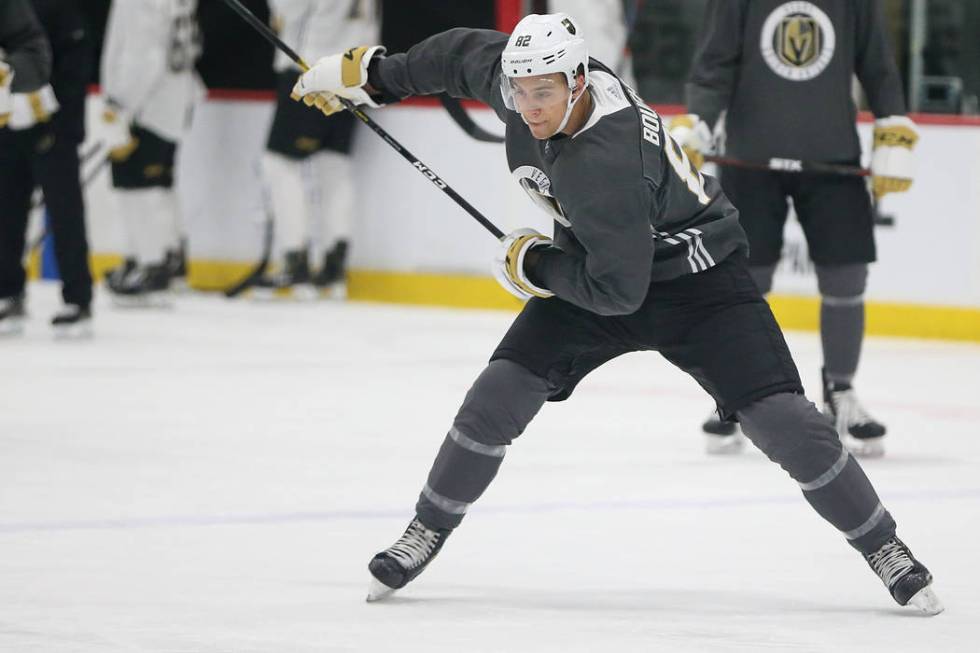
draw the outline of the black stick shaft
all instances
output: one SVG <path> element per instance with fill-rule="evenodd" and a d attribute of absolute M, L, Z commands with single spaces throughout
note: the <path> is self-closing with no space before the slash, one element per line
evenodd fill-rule
<path fill-rule="evenodd" d="M 405 148 L 367 115 L 364 111 L 345 98 L 337 97 L 343 106 L 377 134 L 416 169 L 475 219 L 495 237 L 500 240 L 506 235 L 485 216 L 462 197 L 433 171 Z M 310 69 L 305 61 L 293 50 L 274 34 L 271 29 L 260 20 L 237 0 L 224 0 L 226 4 L 263 36 L 286 54 L 305 71 Z"/>
<path fill-rule="evenodd" d="M 864 177 L 872 175 L 870 170 L 861 167 L 786 159 L 772 159 L 768 162 L 754 162 L 720 156 L 706 155 L 704 161 L 718 164 L 718 165 L 760 170 L 766 170 L 797 173 L 817 173 Z"/>

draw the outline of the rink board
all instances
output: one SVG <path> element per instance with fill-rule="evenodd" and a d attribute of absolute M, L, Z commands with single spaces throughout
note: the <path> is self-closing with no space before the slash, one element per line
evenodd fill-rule
<path fill-rule="evenodd" d="M 873 267 L 867 292 L 871 333 L 973 340 L 980 340 L 980 183 L 980 119 L 930 117 L 920 122 L 922 137 L 917 149 L 919 172 L 911 192 L 886 197 L 880 208 L 895 224 L 877 228 L 879 260 Z M 511 308 L 517 305 L 490 281 L 489 264 L 497 243 L 484 229 L 365 127 L 358 126 L 354 154 L 357 170 L 358 213 L 354 222 L 351 295 L 352 299 L 465 307 Z M 267 95 L 230 98 L 225 94 L 200 106 L 180 157 L 178 185 L 191 248 L 191 284 L 202 289 L 220 289 L 234 282 L 261 255 L 265 206 L 261 190 L 259 163 L 272 108 Z M 505 232 L 523 225 L 550 231 L 550 223 L 510 178 L 502 145 L 478 143 L 465 135 L 440 108 L 425 102 L 411 102 L 371 113 L 380 124 Z M 806 329 L 816 328 L 816 283 L 799 226 L 792 218 L 787 225 L 784 261 L 777 273 L 772 301 L 784 326 Z M 108 175 L 99 176 L 89 189 L 89 226 L 98 268 L 119 255 L 121 239 L 118 211 L 108 190 Z M 490 110 L 471 107 L 471 116 L 497 134 L 503 129 Z M 858 126 L 865 143 L 870 138 L 870 125 L 865 120 Z M 91 125 L 92 140 L 98 139 L 98 125 Z"/>

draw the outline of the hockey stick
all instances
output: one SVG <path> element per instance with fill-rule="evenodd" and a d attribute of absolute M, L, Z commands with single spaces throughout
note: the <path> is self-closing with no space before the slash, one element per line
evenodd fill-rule
<path fill-rule="evenodd" d="M 732 158 L 721 157 L 712 155 L 705 155 L 704 160 L 718 165 L 748 169 L 797 173 L 805 173 L 828 174 L 846 176 L 867 177 L 872 175 L 870 169 L 853 166 L 776 158 L 770 159 L 768 163 L 750 162 Z M 877 201 L 872 201 L 873 224 L 880 226 L 894 226 L 895 222 L 894 216 L 881 213 Z"/>
<path fill-rule="evenodd" d="M 462 209 L 468 213 L 498 240 L 502 240 L 505 234 L 484 215 L 478 211 L 448 184 L 391 136 L 375 122 L 359 107 L 349 100 L 338 96 L 337 100 L 359 120 L 369 127 L 427 179 L 459 205 Z M 264 23 L 260 20 L 238 0 L 224 0 L 225 4 L 267 40 L 278 48 L 298 65 L 304 72 L 310 69 L 306 62 L 287 45 Z"/>
<path fill-rule="evenodd" d="M 441 103 L 448 113 L 456 123 L 467 135 L 476 140 L 481 142 L 496 143 L 504 143 L 505 139 L 486 130 L 479 126 L 470 116 L 457 98 L 455 98 L 445 93 L 443 93 L 438 96 Z"/>
<path fill-rule="evenodd" d="M 226 298 L 233 298 L 250 288 L 264 275 L 271 259 L 272 244 L 274 233 L 274 225 L 272 209 L 267 186 L 263 183 L 262 188 L 263 205 L 265 216 L 263 238 L 263 248 L 260 260 L 247 275 L 234 285 L 223 291 Z"/>
<path fill-rule="evenodd" d="M 338 101 L 357 118 L 377 134 L 424 176 L 474 218 L 496 238 L 500 241 L 506 235 L 486 217 L 463 198 L 434 172 L 393 138 L 361 109 L 345 98 L 337 96 Z M 300 56 L 273 33 L 271 29 L 260 20 L 238 0 L 224 0 L 225 4 L 256 30 L 265 38 L 295 62 L 304 72 L 309 70 L 309 66 Z"/>
<path fill-rule="evenodd" d="M 709 155 L 705 155 L 704 160 L 718 165 L 750 169 L 775 171 L 795 173 L 811 173 L 866 177 L 871 175 L 871 170 L 855 166 L 822 163 L 780 158 L 772 158 L 767 162 L 752 162 L 732 158 Z"/>

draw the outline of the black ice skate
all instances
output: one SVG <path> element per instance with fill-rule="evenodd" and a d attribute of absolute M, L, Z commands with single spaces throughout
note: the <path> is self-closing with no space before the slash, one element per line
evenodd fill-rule
<path fill-rule="evenodd" d="M 728 420 L 722 420 L 716 412 L 712 412 L 702 424 L 702 429 L 705 434 L 705 449 L 707 454 L 722 455 L 739 453 L 744 448 L 745 438 L 736 422 Z"/>
<path fill-rule="evenodd" d="M 348 252 L 348 242 L 340 239 L 332 249 L 324 255 L 324 264 L 312 279 L 313 284 L 318 290 L 323 295 L 338 299 L 346 299 L 347 274 L 346 263 Z"/>
<path fill-rule="evenodd" d="M 892 537 L 881 548 L 865 557 L 871 567 L 882 580 L 897 603 L 903 606 L 910 605 L 929 615 L 935 615 L 944 611 L 944 606 L 931 588 L 932 575 L 924 565 L 914 558 L 907 546 L 898 537 Z"/>
<path fill-rule="evenodd" d="M 252 296 L 258 299 L 293 298 L 306 299 L 308 295 L 312 298 L 311 290 L 307 285 L 307 293 L 298 288 L 311 283 L 307 252 L 303 250 L 285 252 L 284 263 L 278 271 L 265 274 L 258 279 L 252 287 Z"/>
<path fill-rule="evenodd" d="M 823 375 L 824 385 L 824 413 L 832 419 L 844 445 L 854 455 L 864 457 L 881 457 L 884 453 L 883 439 L 886 432 L 886 427 L 869 415 L 858 400 L 856 393 L 850 384 L 834 383 L 830 381 L 824 370 Z"/>
<path fill-rule="evenodd" d="M 121 284 L 108 286 L 113 293 L 113 300 L 116 305 L 126 307 L 170 307 L 172 303 L 172 297 L 170 291 L 170 272 L 166 263 L 155 265 L 139 266 L 126 275 Z"/>
<path fill-rule="evenodd" d="M 410 524 L 399 540 L 386 550 L 375 555 L 369 564 L 372 579 L 367 598 L 367 602 L 374 602 L 385 598 L 404 586 L 423 571 L 440 550 L 451 531 L 447 529 L 439 530 L 432 530 L 426 527 L 416 517 Z"/>
<path fill-rule="evenodd" d="M 130 274 L 134 273 L 137 267 L 137 261 L 133 258 L 126 258 L 122 264 L 106 271 L 104 277 L 106 287 L 113 292 L 117 292 Z"/>
<path fill-rule="evenodd" d="M 74 304 L 67 304 L 62 310 L 55 314 L 51 321 L 56 337 L 68 339 L 90 337 L 92 333 L 92 314 L 89 306 L 81 306 Z"/>
<path fill-rule="evenodd" d="M 23 294 L 0 299 L 0 336 L 9 336 L 18 335 L 22 333 L 27 318 Z"/>
<path fill-rule="evenodd" d="M 186 289 L 187 265 L 184 245 L 182 243 L 179 249 L 167 250 L 165 260 L 165 264 L 170 274 L 171 284 L 179 286 L 181 290 Z"/>

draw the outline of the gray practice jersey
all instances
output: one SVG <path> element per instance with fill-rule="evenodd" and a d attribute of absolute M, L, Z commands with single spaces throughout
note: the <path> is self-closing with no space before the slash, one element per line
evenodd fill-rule
<path fill-rule="evenodd" d="M 726 108 L 726 153 L 737 158 L 764 161 L 774 157 L 833 162 L 852 160 L 861 156 L 856 127 L 856 111 L 851 94 L 853 77 L 856 73 L 876 117 L 906 114 L 901 82 L 886 36 L 879 0 L 710 0 L 700 43 L 687 89 L 687 108 L 712 126 Z"/>
<path fill-rule="evenodd" d="M 572 137 L 559 136 L 543 141 L 534 138 L 518 113 L 506 109 L 500 89 L 500 57 L 509 36 L 493 31 L 458 28 L 429 38 L 403 53 L 372 62 L 370 82 L 384 92 L 386 99 L 445 92 L 456 97 L 476 98 L 490 105 L 505 124 L 508 163 L 514 177 L 536 203 L 551 214 L 555 221 L 555 247 L 545 251 L 533 272 L 536 280 L 563 299 L 592 312 L 605 315 L 632 313 L 642 304 L 651 283 L 706 270 L 747 245 L 733 205 L 725 198 L 715 178 L 699 174 L 667 134 L 658 115 L 598 61 L 590 61 L 590 89 L 595 107 L 585 126 Z"/>

